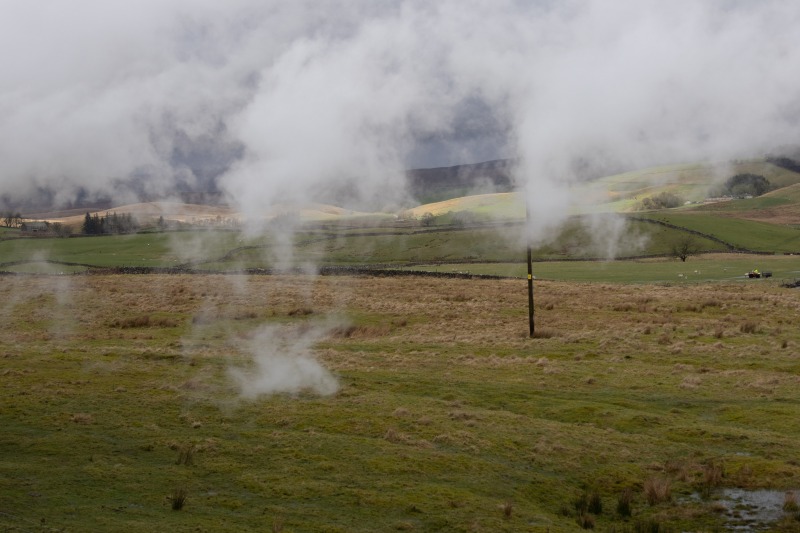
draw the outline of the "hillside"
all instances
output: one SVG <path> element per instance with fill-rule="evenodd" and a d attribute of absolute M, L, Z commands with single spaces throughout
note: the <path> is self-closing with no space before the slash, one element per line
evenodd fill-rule
<path fill-rule="evenodd" d="M 116 206 L 102 211 L 88 210 L 74 214 L 76 210 L 71 210 L 67 216 L 56 216 L 63 213 L 45 213 L 38 219 L 57 222 L 77 228 L 83 223 L 86 212 L 103 217 L 108 213 L 131 214 L 142 224 L 149 225 L 161 217 L 168 223 L 178 223 L 194 225 L 239 225 L 245 221 L 244 215 L 236 210 L 222 206 L 189 204 L 174 202 L 148 202 Z M 264 210 L 262 217 L 268 219 L 287 215 L 296 216 L 306 222 L 335 220 L 343 218 L 366 217 L 376 214 L 354 211 L 331 205 L 309 203 L 301 206 L 273 206 Z"/>
<path fill-rule="evenodd" d="M 586 212 L 633 212 L 639 210 L 643 199 L 662 193 L 672 193 L 689 202 L 702 202 L 707 198 L 714 187 L 733 175 L 746 173 L 764 176 L 775 187 L 781 188 L 800 183 L 800 173 L 771 163 L 764 159 L 723 163 L 703 163 L 674 165 L 649 168 L 601 178 L 577 187 L 575 193 L 580 199 L 581 209 Z"/>
<path fill-rule="evenodd" d="M 417 218 L 430 214 L 434 216 L 440 216 L 450 213 L 459 213 L 467 211 L 476 215 L 485 215 L 489 218 L 500 219 L 517 219 L 524 218 L 525 212 L 523 197 L 518 193 L 504 192 L 506 193 L 481 194 L 450 199 L 423 205 L 407 210 L 404 215 Z"/>
<path fill-rule="evenodd" d="M 800 225 L 800 182 L 767 193 L 759 197 L 728 202 L 723 202 L 695 207 L 689 210 L 701 213 L 716 214 L 730 217 L 782 225 L 791 225 L 796 226 Z"/>
<path fill-rule="evenodd" d="M 456 166 L 411 170 L 406 173 L 410 191 L 413 196 L 423 203 L 437 202 L 470 195 L 499 192 L 510 192 L 514 186 L 513 174 L 514 160 L 504 159 Z"/>

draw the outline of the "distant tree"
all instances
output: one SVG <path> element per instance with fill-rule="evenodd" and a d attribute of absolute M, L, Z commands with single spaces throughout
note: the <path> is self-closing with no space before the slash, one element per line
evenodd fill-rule
<path fill-rule="evenodd" d="M 644 198 L 641 202 L 641 210 L 653 210 L 678 207 L 684 203 L 683 198 L 671 192 L 664 191 L 653 196 Z"/>
<path fill-rule="evenodd" d="M 428 227 L 433 225 L 436 217 L 431 213 L 429 212 L 425 212 L 420 219 L 421 226 Z"/>
<path fill-rule="evenodd" d="M 18 212 L 6 211 L 2 216 L 3 225 L 9 228 L 19 228 L 22 224 L 23 219 L 22 215 Z"/>
<path fill-rule="evenodd" d="M 54 222 L 49 224 L 49 229 L 56 235 L 60 237 L 67 237 L 73 232 L 71 227 L 58 222 Z"/>
<path fill-rule="evenodd" d="M 84 221 L 81 227 L 81 233 L 88 235 L 93 233 L 92 228 L 93 230 L 91 215 L 87 212 L 85 215 Z"/>
<path fill-rule="evenodd" d="M 672 252 L 674 256 L 679 258 L 684 263 L 690 255 L 695 255 L 699 250 L 699 245 L 693 236 L 689 235 L 685 235 L 674 242 L 672 246 Z"/>
<path fill-rule="evenodd" d="M 103 233 L 103 221 L 96 212 L 93 216 L 87 212 L 85 216 L 84 221 L 82 227 L 82 233 L 88 235 L 97 235 Z"/>
<path fill-rule="evenodd" d="M 159 217 L 157 223 L 158 228 L 162 231 L 166 229 L 166 223 L 163 216 L 164 215 L 160 216 Z"/>
<path fill-rule="evenodd" d="M 743 196 L 748 195 L 755 196 L 759 196 L 769 191 L 771 187 L 770 183 L 764 176 L 748 173 L 743 173 L 732 176 L 725 183 L 725 187 L 732 196 Z"/>

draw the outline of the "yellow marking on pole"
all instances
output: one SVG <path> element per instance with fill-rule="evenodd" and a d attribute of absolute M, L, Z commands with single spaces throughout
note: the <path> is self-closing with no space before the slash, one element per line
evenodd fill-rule
<path fill-rule="evenodd" d="M 532 275 L 530 274 L 528 274 L 528 280 L 531 280 L 532 279 Z"/>

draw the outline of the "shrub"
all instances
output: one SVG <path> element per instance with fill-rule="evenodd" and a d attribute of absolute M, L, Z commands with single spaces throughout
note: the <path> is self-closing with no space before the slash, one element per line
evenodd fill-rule
<path fill-rule="evenodd" d="M 678 207 L 684 203 L 683 198 L 673 193 L 665 191 L 653 196 L 645 198 L 642 200 L 640 208 L 643 210 L 653 210 Z"/>

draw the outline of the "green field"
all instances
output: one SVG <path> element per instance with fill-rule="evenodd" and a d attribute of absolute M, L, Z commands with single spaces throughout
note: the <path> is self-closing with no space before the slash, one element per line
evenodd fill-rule
<path fill-rule="evenodd" d="M 767 223 L 706 214 L 673 212 L 660 212 L 643 216 L 651 219 L 668 223 L 714 236 L 738 248 L 762 252 L 795 253 L 800 253 L 800 229 Z"/>
<path fill-rule="evenodd" d="M 655 283 L 672 284 L 714 282 L 738 282 L 750 284 L 775 284 L 800 279 L 800 256 L 773 256 L 734 254 L 711 254 L 691 257 L 685 264 L 675 259 L 652 259 L 617 261 L 545 261 L 532 264 L 536 279 L 588 282 Z M 408 270 L 506 276 L 524 278 L 527 274 L 527 267 L 523 262 L 489 264 L 453 264 L 417 265 L 405 268 Z M 772 278 L 762 279 L 747 279 L 744 274 L 756 268 L 773 274 Z"/>
<path fill-rule="evenodd" d="M 465 228 L 438 228 L 352 229 L 301 231 L 289 239 L 266 236 L 250 238 L 231 232 L 201 231 L 60 239 L 54 238 L 20 239 L 0 241 L 0 270 L 25 272 L 26 266 L 49 261 L 76 268 L 133 267 L 171 267 L 182 266 L 211 270 L 232 270 L 305 264 L 326 265 L 370 265 L 462 261 L 515 262 L 525 257 L 520 225 Z M 564 226 L 550 243 L 536 247 L 535 254 L 538 259 L 594 258 L 669 254 L 673 243 L 684 234 L 681 230 L 638 221 L 629 221 L 624 231 L 608 236 L 601 231 L 589 232 L 582 219 L 575 218 Z M 725 245 L 700 237 L 694 237 L 698 251 L 725 251 Z"/>

